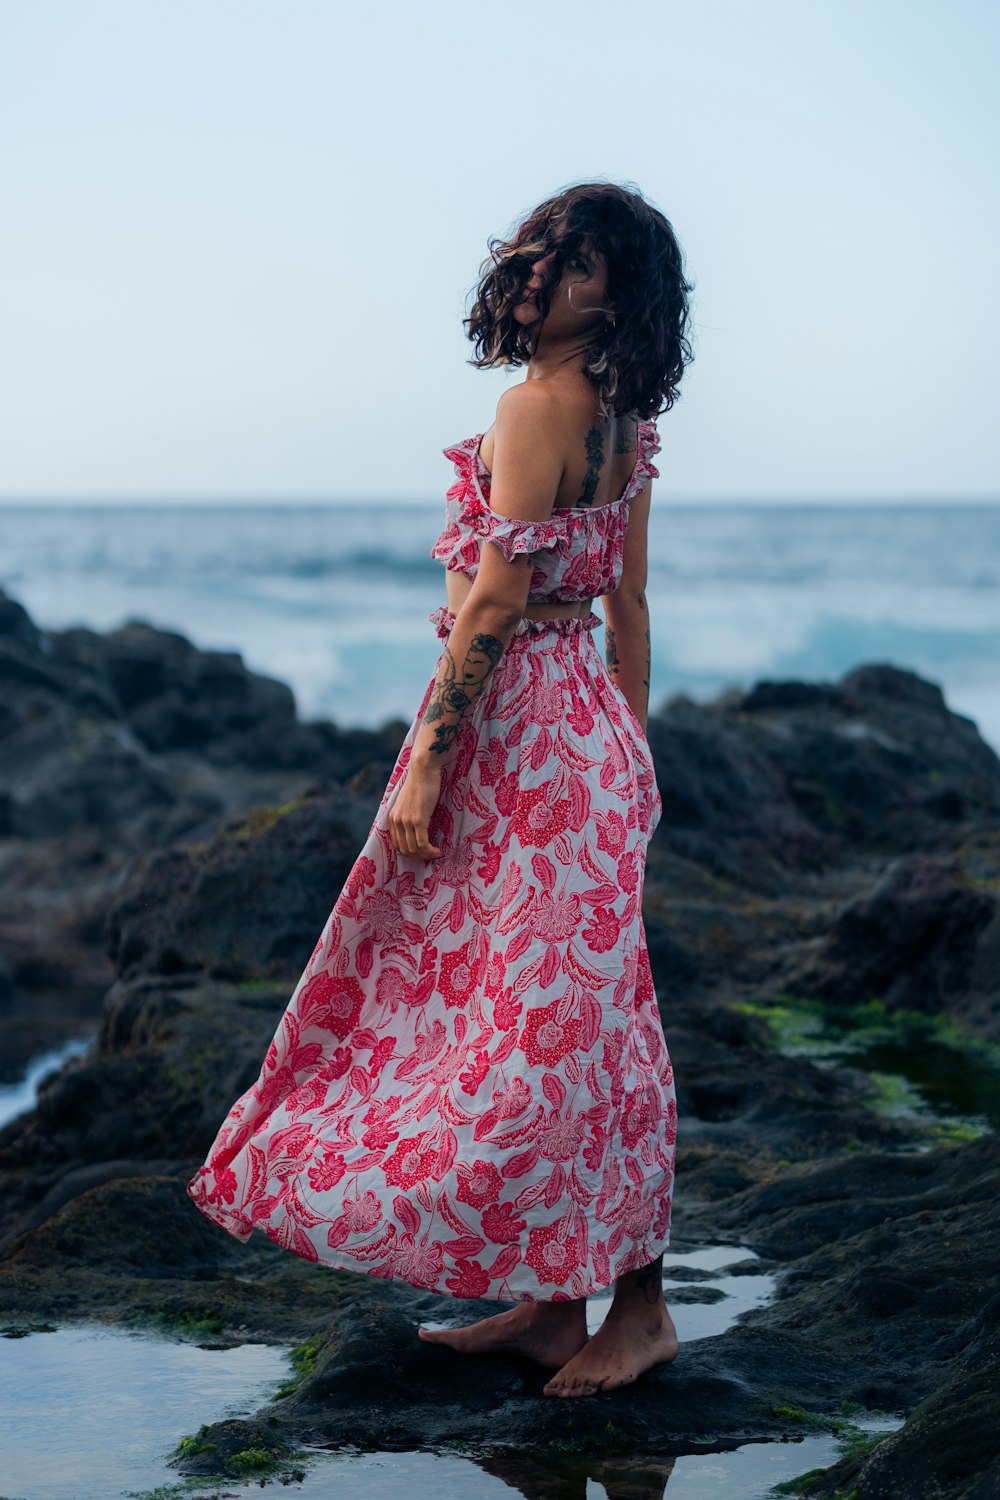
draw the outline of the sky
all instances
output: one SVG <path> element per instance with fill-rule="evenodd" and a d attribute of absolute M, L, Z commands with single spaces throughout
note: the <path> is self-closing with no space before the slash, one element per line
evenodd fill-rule
<path fill-rule="evenodd" d="M 435 499 L 454 477 L 440 449 L 490 426 L 499 393 L 526 372 L 475 371 L 462 325 L 491 236 L 508 234 L 536 203 L 569 183 L 592 179 L 632 184 L 667 215 L 683 248 L 692 292 L 693 361 L 673 410 L 660 416 L 659 487 L 678 501 L 1000 499 L 1000 424 L 997 420 L 1000 9 L 993 0 L 665 0 L 401 4 L 350 7 L 322 0 L 0 0 L 0 498 L 91 500 Z"/>

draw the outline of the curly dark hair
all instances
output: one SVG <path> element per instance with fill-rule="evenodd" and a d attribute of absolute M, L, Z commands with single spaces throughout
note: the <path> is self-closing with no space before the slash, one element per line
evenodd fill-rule
<path fill-rule="evenodd" d="M 688 297 L 695 284 L 686 280 L 682 252 L 670 221 L 644 198 L 634 184 L 589 181 L 566 187 L 534 208 L 506 240 L 494 236 L 488 241 L 489 259 L 482 263 L 473 311 L 463 321 L 477 354 L 468 362 L 478 368 L 523 365 L 532 354 L 542 319 L 527 327 L 513 319 L 513 309 L 530 277 L 533 262 L 555 250 L 556 255 L 549 281 L 539 295 L 538 305 L 544 319 L 547 291 L 560 281 L 564 264 L 587 241 L 603 254 L 608 268 L 607 298 L 615 313 L 615 324 L 605 322 L 584 351 L 583 372 L 597 389 L 602 418 L 633 413 L 645 421 L 673 407 L 685 367 L 694 357 L 686 335 L 690 313 Z"/>

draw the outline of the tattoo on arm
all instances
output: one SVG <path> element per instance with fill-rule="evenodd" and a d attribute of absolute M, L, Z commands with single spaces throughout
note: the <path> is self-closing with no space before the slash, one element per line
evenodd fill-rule
<path fill-rule="evenodd" d="M 620 665 L 619 658 L 617 652 L 614 632 L 609 625 L 605 627 L 606 659 L 609 671 L 613 675 L 617 675 Z"/>
<path fill-rule="evenodd" d="M 605 641 L 606 661 L 610 675 L 617 677 L 621 675 L 622 663 L 619 654 L 614 630 L 606 624 L 605 629 Z M 643 655 L 643 665 L 644 675 L 641 679 L 641 684 L 645 691 L 645 704 L 648 709 L 649 688 L 651 669 L 651 637 L 648 623 L 644 631 L 645 647 Z M 639 593 L 638 598 L 639 607 L 649 616 L 644 593 Z"/>
<path fill-rule="evenodd" d="M 443 649 L 441 669 L 422 722 L 436 725 L 431 752 L 445 755 L 454 744 L 465 716 L 486 687 L 504 651 L 504 644 L 497 637 L 484 633 L 475 633 L 459 672 L 448 645 Z"/>

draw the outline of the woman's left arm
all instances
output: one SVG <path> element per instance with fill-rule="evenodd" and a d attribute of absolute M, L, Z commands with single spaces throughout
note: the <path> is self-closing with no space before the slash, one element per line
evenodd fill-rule
<path fill-rule="evenodd" d="M 651 499 L 651 481 L 630 501 L 621 575 L 616 591 L 601 598 L 605 617 L 606 660 L 609 674 L 617 683 L 644 731 L 647 725 L 651 654 L 650 621 L 645 592 L 647 581 L 647 536 Z"/>
<path fill-rule="evenodd" d="M 435 685 L 411 749 L 404 780 L 389 816 L 390 834 L 398 853 L 437 858 L 443 851 L 429 842 L 428 827 L 439 796 L 443 768 L 451 761 L 461 725 L 488 687 L 497 666 L 525 610 L 533 566 L 531 554 L 516 554 L 509 561 L 494 543 L 483 542 L 477 574 L 451 630 L 440 657 Z M 497 405 L 490 507 L 496 514 L 533 523 L 550 518 L 562 470 L 552 442 L 552 396 L 534 382 L 523 382 L 503 393 Z"/>

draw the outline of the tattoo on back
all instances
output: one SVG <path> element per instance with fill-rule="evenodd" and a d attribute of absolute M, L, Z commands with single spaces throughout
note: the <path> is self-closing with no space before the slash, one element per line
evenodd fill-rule
<path fill-rule="evenodd" d="M 585 440 L 587 456 L 587 465 L 582 494 L 578 504 L 582 506 L 592 505 L 597 486 L 600 470 L 604 462 L 604 446 L 600 427 L 593 426 L 588 430 Z"/>
<path fill-rule="evenodd" d="M 613 444 L 612 451 L 616 453 L 626 452 L 635 454 L 638 439 L 637 422 L 634 416 L 615 417 L 612 422 Z"/>
<path fill-rule="evenodd" d="M 472 638 L 460 671 L 447 644 L 442 654 L 443 667 L 432 693 L 422 722 L 436 725 L 433 743 L 430 748 L 435 753 L 446 754 L 456 739 L 466 714 L 485 689 L 492 674 L 504 651 L 504 644 L 497 637 L 484 633 L 475 633 Z"/>

